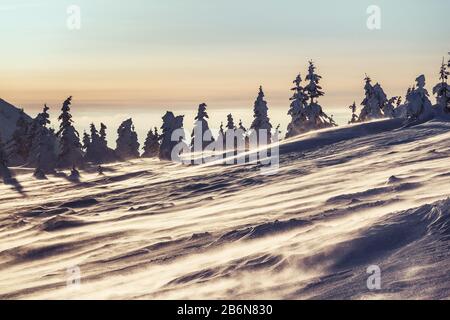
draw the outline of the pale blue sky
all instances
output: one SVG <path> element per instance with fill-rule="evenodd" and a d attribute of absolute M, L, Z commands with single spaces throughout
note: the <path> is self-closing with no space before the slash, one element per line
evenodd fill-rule
<path fill-rule="evenodd" d="M 386 0 L 382 1 L 350 0 L 341 1 L 327 0 L 304 1 L 300 0 L 127 0 L 0 0 L 1 77 L 0 84 L 0 96 L 24 107 L 36 107 L 45 102 L 57 104 L 71 93 L 81 108 L 175 108 L 188 108 L 204 101 L 212 108 L 251 107 L 259 85 L 264 86 L 269 104 L 277 108 L 287 108 L 291 81 L 299 71 L 305 73 L 308 59 L 314 59 L 323 78 L 323 86 L 327 94 L 322 100 L 325 108 L 342 108 L 362 98 L 362 80 L 366 72 L 382 84 L 389 95 L 403 94 L 418 74 L 423 73 L 427 76 L 429 86 L 438 80 L 436 76 L 441 58 L 450 50 L 450 0 Z M 80 5 L 82 26 L 80 31 L 69 31 L 66 26 L 66 7 L 71 4 Z M 368 30 L 366 8 L 373 4 L 380 6 L 382 28 L 378 31 Z"/>

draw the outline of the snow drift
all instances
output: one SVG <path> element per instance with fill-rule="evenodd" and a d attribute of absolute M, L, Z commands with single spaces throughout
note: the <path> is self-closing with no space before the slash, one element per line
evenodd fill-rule
<path fill-rule="evenodd" d="M 325 130 L 306 134 L 284 141 L 280 147 L 280 169 L 276 175 L 261 175 L 259 164 L 231 165 L 186 166 L 149 159 L 142 159 L 105 166 L 104 175 L 83 171 L 78 182 L 68 180 L 65 176 L 49 176 L 47 181 L 33 179 L 31 172 L 17 176 L 22 188 L 22 194 L 7 185 L 0 185 L 0 298 L 8 298 L 171 299 L 238 298 L 321 299 L 450 298 L 449 262 L 450 218 L 450 196 L 448 161 L 450 153 L 450 123 L 433 121 L 405 129 L 396 119 Z M 372 291 L 367 288 L 367 267 L 377 265 L 381 270 L 381 290 Z M 67 286 L 74 267 L 80 272 L 80 287 Z"/>

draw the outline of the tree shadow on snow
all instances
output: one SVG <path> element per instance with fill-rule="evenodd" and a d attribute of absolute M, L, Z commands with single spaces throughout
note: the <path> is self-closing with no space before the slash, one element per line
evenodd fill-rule
<path fill-rule="evenodd" d="M 4 169 L 0 172 L 0 176 L 2 179 L 4 184 L 7 185 L 11 186 L 14 190 L 23 196 L 26 196 L 26 192 L 25 192 L 23 187 L 18 180 L 14 177 L 12 172 L 7 168 L 2 168 Z"/>

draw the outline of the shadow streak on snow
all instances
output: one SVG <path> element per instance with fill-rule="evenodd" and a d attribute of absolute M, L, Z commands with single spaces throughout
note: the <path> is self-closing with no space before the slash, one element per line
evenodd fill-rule
<path fill-rule="evenodd" d="M 450 240 L 450 199 L 439 202 L 433 205 L 425 205 L 418 208 L 406 210 L 400 213 L 395 213 L 385 220 L 365 230 L 361 230 L 360 235 L 351 240 L 340 243 L 324 251 L 309 257 L 302 259 L 301 263 L 305 266 L 309 266 L 320 265 L 325 266 L 328 271 L 333 273 L 339 271 L 345 270 L 359 266 L 368 266 L 382 260 L 397 250 L 403 249 L 414 242 L 428 238 L 432 238 L 442 241 L 446 241 Z"/>
<path fill-rule="evenodd" d="M 0 177 L 3 176 L 3 181 L 5 185 L 9 185 L 17 192 L 23 196 L 26 196 L 26 192 L 25 192 L 23 187 L 20 183 L 13 175 L 9 169 L 5 169 L 8 171 L 1 173 Z"/>

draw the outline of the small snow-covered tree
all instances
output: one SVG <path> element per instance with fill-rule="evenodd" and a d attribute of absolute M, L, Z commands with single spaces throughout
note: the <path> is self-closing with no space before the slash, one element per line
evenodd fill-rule
<path fill-rule="evenodd" d="M 442 112 L 449 113 L 450 111 L 450 86 L 448 83 L 448 78 L 450 73 L 447 69 L 447 63 L 446 65 L 443 58 L 439 74 L 439 78 L 440 82 L 433 89 L 433 94 L 436 95 L 437 104 L 436 107 L 438 112 Z"/>
<path fill-rule="evenodd" d="M 216 146 L 215 150 L 225 150 L 226 148 L 226 134 L 224 128 L 223 122 L 221 122 L 221 124 L 219 128 L 219 132 L 216 141 Z"/>
<path fill-rule="evenodd" d="M 104 149 L 105 148 L 107 147 L 107 143 L 106 136 L 107 136 L 106 132 L 107 126 L 103 123 L 101 123 L 100 128 L 99 134 L 100 136 L 100 141 Z"/>
<path fill-rule="evenodd" d="M 116 150 L 116 154 L 119 158 L 123 160 L 127 160 L 135 158 L 139 158 L 140 155 L 139 150 L 140 143 L 139 145 L 137 134 L 135 131 L 132 119 L 128 119 L 121 124 L 117 130 L 118 134 L 118 138 L 116 141 L 117 145 Z"/>
<path fill-rule="evenodd" d="M 383 109 L 384 116 L 391 119 L 396 117 L 396 111 L 395 113 L 396 103 L 400 97 L 391 97 L 384 106 Z"/>
<path fill-rule="evenodd" d="M 350 122 L 349 120 L 348 124 L 352 124 L 360 122 L 358 121 L 358 117 L 356 113 L 357 109 L 356 102 L 353 103 L 353 104 L 348 107 L 352 112 L 352 116 Z"/>
<path fill-rule="evenodd" d="M 87 141 L 85 160 L 92 163 L 96 164 L 100 164 L 104 162 L 104 159 L 107 155 L 107 151 L 104 146 L 102 139 L 98 131 L 93 123 L 90 126 L 90 135 L 87 134 L 88 139 Z"/>
<path fill-rule="evenodd" d="M 159 143 L 160 138 L 156 127 L 155 126 L 154 131 L 149 129 L 149 131 L 146 138 L 145 143 L 143 148 L 144 152 L 141 157 L 150 158 L 156 157 L 159 155 L 160 141 Z"/>
<path fill-rule="evenodd" d="M 195 152 L 200 152 L 204 150 L 209 145 L 214 142 L 214 138 L 212 136 L 207 120 L 209 117 L 206 111 L 207 104 L 203 103 L 199 105 L 198 110 L 197 116 L 195 117 L 195 121 L 193 130 L 191 136 L 191 150 Z"/>
<path fill-rule="evenodd" d="M 227 130 L 230 130 L 235 131 L 236 129 L 236 125 L 235 127 L 234 120 L 232 114 L 228 114 L 227 117 L 227 124 L 226 126 Z"/>
<path fill-rule="evenodd" d="M 57 165 L 57 139 L 53 131 L 47 127 L 50 123 L 48 111 L 49 109 L 45 104 L 43 111 L 37 115 L 37 117 L 33 120 L 32 127 L 33 136 L 31 152 L 28 160 L 28 164 L 36 168 L 35 176 L 39 178 L 44 178 L 46 173 L 54 173 Z"/>
<path fill-rule="evenodd" d="M 407 118 L 409 123 L 420 122 L 426 121 L 432 118 L 434 113 L 433 107 L 430 101 L 428 92 L 425 88 L 425 75 L 421 75 L 416 78 L 416 86 L 409 92 L 407 96 L 406 111 Z"/>
<path fill-rule="evenodd" d="M 315 72 L 316 68 L 313 61 L 309 61 L 308 76 L 307 74 L 306 80 L 309 81 L 308 85 L 304 89 L 310 100 L 305 109 L 306 122 L 304 126 L 305 128 L 304 132 L 308 131 L 326 128 L 336 126 L 336 124 L 333 119 L 324 112 L 322 108 L 318 103 L 318 98 L 324 95 L 322 88 L 319 83 L 322 77 Z"/>
<path fill-rule="evenodd" d="M 239 151 L 247 150 L 249 149 L 250 141 L 249 134 L 248 130 L 244 127 L 242 120 L 240 118 L 238 127 L 236 131 L 238 143 L 237 142 L 238 148 L 239 149 L 244 149 Z"/>
<path fill-rule="evenodd" d="M 233 150 L 237 148 L 238 140 L 238 135 L 236 132 L 236 128 L 232 114 L 228 114 L 227 117 L 226 131 L 223 133 L 224 139 L 223 146 L 224 150 L 230 149 Z"/>
<path fill-rule="evenodd" d="M 379 119 L 384 117 L 382 110 L 387 102 L 387 97 L 384 91 L 379 83 L 377 83 L 373 86 L 372 86 L 370 77 L 366 75 L 364 88 L 365 92 L 365 97 L 361 104 L 363 106 L 358 120 L 362 122 Z"/>
<path fill-rule="evenodd" d="M 85 130 L 83 133 L 82 146 L 82 148 L 85 152 L 89 147 L 89 146 L 91 143 L 91 139 L 89 135 Z"/>
<path fill-rule="evenodd" d="M 317 99 L 325 94 L 322 90 L 322 88 L 319 84 L 319 83 L 322 78 L 322 77 L 315 72 L 316 68 L 313 61 L 309 61 L 308 76 L 307 74 L 306 80 L 310 82 L 308 84 L 305 88 L 305 90 L 310 100 L 310 105 L 314 104 Z"/>
<path fill-rule="evenodd" d="M 107 131 L 107 126 L 103 123 L 101 123 L 100 126 L 98 142 L 98 150 L 99 148 L 101 154 L 100 159 L 100 163 L 106 163 L 113 162 L 118 160 L 116 154 L 114 150 L 108 147 L 107 136 L 106 129 Z"/>
<path fill-rule="evenodd" d="M 59 138 L 60 142 L 60 151 L 58 157 L 58 166 L 62 168 L 66 168 L 71 167 L 75 165 L 79 166 L 83 165 L 83 153 L 81 149 L 82 147 L 77 130 L 74 128 L 73 123 L 70 106 L 71 106 L 72 97 L 71 96 L 64 101 L 61 111 L 62 112 L 58 119 L 60 122 L 60 128 L 57 134 Z"/>
<path fill-rule="evenodd" d="M 305 92 L 305 89 L 301 85 L 302 81 L 300 73 L 293 82 L 296 86 L 290 89 L 295 92 L 290 99 L 291 103 L 288 113 L 291 117 L 291 121 L 288 126 L 287 131 L 286 138 L 294 137 L 305 132 L 307 127 L 305 125 L 307 120 L 306 116 L 305 111 L 307 104 L 308 96 Z"/>
<path fill-rule="evenodd" d="M 271 134 L 272 126 L 269 119 L 268 114 L 268 108 L 267 103 L 264 99 L 264 93 L 261 85 L 260 87 L 258 95 L 256 100 L 254 104 L 254 119 L 252 124 L 250 128 L 250 135 L 256 135 L 256 137 L 258 144 L 271 144 Z"/>
<path fill-rule="evenodd" d="M 179 137 L 178 141 L 172 139 L 172 134 L 177 130 L 183 131 L 183 124 L 184 116 L 179 116 L 175 117 L 173 113 L 168 111 L 163 117 L 163 124 L 161 128 L 162 129 L 160 150 L 159 151 L 159 158 L 162 160 L 172 160 L 172 152 L 177 145 L 181 142 L 183 142 L 183 137 Z"/>

